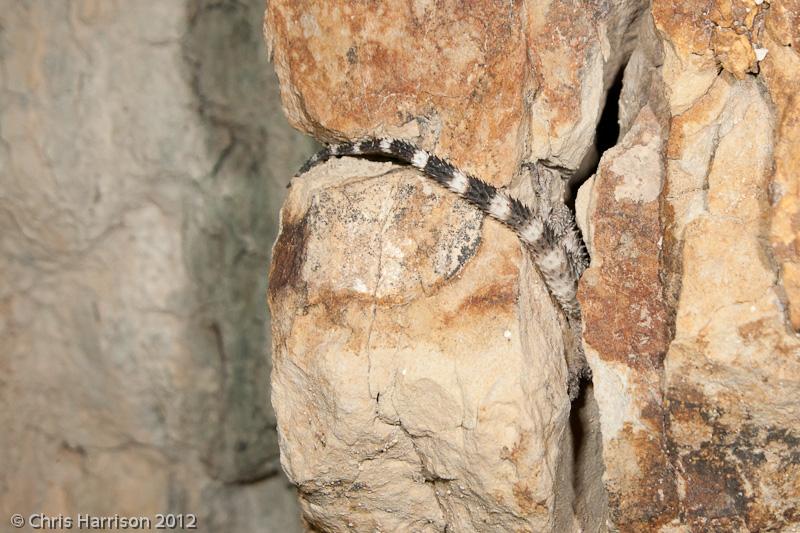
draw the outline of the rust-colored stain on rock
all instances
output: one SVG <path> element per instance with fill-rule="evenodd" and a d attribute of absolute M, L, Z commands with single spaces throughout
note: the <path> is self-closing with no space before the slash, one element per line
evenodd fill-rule
<path fill-rule="evenodd" d="M 277 0 L 268 4 L 265 28 L 281 83 L 284 106 L 293 125 L 322 139 L 349 138 L 381 133 L 417 120 L 423 129 L 440 136 L 436 151 L 493 183 L 506 184 L 516 164 L 517 133 L 523 113 L 522 83 L 528 70 L 522 30 L 520 5 L 484 0 L 425 3 L 403 2 L 378 3 L 343 0 L 299 3 L 292 0 Z"/>
<path fill-rule="evenodd" d="M 522 512 L 529 515 L 536 514 L 542 514 L 546 513 L 548 509 L 545 501 L 537 501 L 534 497 L 531 488 L 521 481 L 514 484 L 512 491 L 517 505 Z"/>
<path fill-rule="evenodd" d="M 641 112 L 632 129 L 619 146 L 606 154 L 595 179 L 593 194 L 595 205 L 592 215 L 593 264 L 580 282 L 579 295 L 583 312 L 585 343 L 611 368 L 625 368 L 634 391 L 643 391 L 628 400 L 636 404 L 636 427 L 628 421 L 615 436 L 604 435 L 605 476 L 612 522 L 622 531 L 655 531 L 678 515 L 678 496 L 674 473 L 665 452 L 666 442 L 665 412 L 662 404 L 663 392 L 658 388 L 663 370 L 663 361 L 671 339 L 673 318 L 667 304 L 662 276 L 661 248 L 664 231 L 661 210 L 664 146 L 661 125 L 653 113 L 646 109 Z M 598 400 L 602 410 L 606 399 L 601 395 Z M 641 166 L 635 162 L 650 161 Z"/>
<path fill-rule="evenodd" d="M 667 35 L 671 44 L 677 47 L 681 55 L 688 54 L 694 52 L 701 53 L 707 51 L 710 47 L 710 42 L 713 25 L 708 18 L 708 12 L 713 4 L 713 0 L 693 0 L 681 2 L 675 2 L 668 0 L 654 0 L 652 7 L 652 13 L 657 27 Z"/>
<path fill-rule="evenodd" d="M 626 424 L 618 439 L 611 444 L 607 454 L 612 456 L 607 465 L 609 472 L 607 484 L 611 520 L 622 532 L 631 533 L 646 531 L 658 531 L 660 527 L 674 519 L 679 513 L 678 497 L 674 474 L 668 458 L 665 454 L 664 442 L 658 438 L 653 438 L 653 433 L 633 429 L 630 424 Z"/>
<path fill-rule="evenodd" d="M 270 295 L 275 295 L 289 286 L 295 286 L 301 280 L 301 270 L 306 250 L 307 224 L 306 218 L 302 218 L 298 221 L 284 224 L 274 247 L 269 278 L 269 289 Z"/>
<path fill-rule="evenodd" d="M 579 296 L 582 305 L 585 327 L 584 340 L 601 353 L 604 359 L 617 361 L 638 370 L 660 369 L 670 338 L 670 314 L 665 305 L 660 272 L 661 238 L 663 233 L 659 200 L 640 202 L 615 198 L 615 191 L 625 177 L 613 174 L 611 161 L 607 160 L 601 167 L 595 184 L 596 210 L 594 216 L 593 250 L 595 264 L 601 264 L 600 268 L 592 266 L 590 279 L 597 280 L 592 283 L 580 283 Z M 650 176 L 646 179 L 659 180 L 659 176 Z"/>
<path fill-rule="evenodd" d="M 448 313 L 444 316 L 443 323 L 447 324 L 454 320 L 458 320 L 467 315 L 491 313 L 497 312 L 498 308 L 507 308 L 515 303 L 518 296 L 518 291 L 517 284 L 513 282 L 503 283 L 494 283 L 483 286 L 476 292 L 467 296 L 455 311 Z"/>

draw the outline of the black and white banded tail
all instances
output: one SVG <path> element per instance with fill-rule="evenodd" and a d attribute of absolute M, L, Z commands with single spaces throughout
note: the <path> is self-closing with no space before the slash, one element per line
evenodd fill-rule
<path fill-rule="evenodd" d="M 417 147 L 405 140 L 388 138 L 368 138 L 357 141 L 331 144 L 313 156 L 300 170 L 301 174 L 332 157 L 345 156 L 379 155 L 409 164 L 417 168 L 428 177 L 472 203 L 488 215 L 511 228 L 532 251 L 532 256 L 552 295 L 570 317 L 579 317 L 580 309 L 576 297 L 577 281 L 587 266 L 588 259 L 572 215 L 565 207 L 555 217 L 551 210 L 532 209 L 496 187 L 460 170 L 447 161 Z"/>

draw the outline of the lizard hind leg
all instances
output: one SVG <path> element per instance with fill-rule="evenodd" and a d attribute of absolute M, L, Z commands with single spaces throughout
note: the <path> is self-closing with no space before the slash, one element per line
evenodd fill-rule
<path fill-rule="evenodd" d="M 570 401 L 574 401 L 578 398 L 583 383 L 591 382 L 592 378 L 592 373 L 584 352 L 581 333 L 581 319 L 569 318 L 569 331 L 565 348 L 566 352 L 566 360 L 568 375 L 568 394 Z"/>

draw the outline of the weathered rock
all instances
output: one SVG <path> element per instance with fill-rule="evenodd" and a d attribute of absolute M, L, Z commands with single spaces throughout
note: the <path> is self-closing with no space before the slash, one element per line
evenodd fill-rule
<path fill-rule="evenodd" d="M 411 12 L 400 6 L 375 9 L 337 2 L 299 6 L 287 1 L 270 2 L 266 24 L 287 111 L 296 126 L 322 139 L 386 133 L 414 138 L 462 166 L 525 196 L 531 186 L 526 176 L 512 174 L 522 160 L 540 160 L 574 170 L 588 163 L 605 92 L 629 56 L 620 103 L 620 142 L 605 154 L 595 177 L 582 189 L 576 208 L 594 259 L 581 284 L 585 347 L 592 366 L 604 461 L 592 463 L 584 445 L 580 479 L 569 487 L 559 480 L 575 465 L 545 448 L 567 442 L 557 428 L 565 415 L 539 396 L 502 400 L 523 412 L 556 413 L 524 450 L 558 465 L 555 477 L 537 472 L 532 506 L 521 519 L 507 492 L 516 480 L 489 460 L 503 433 L 469 451 L 453 426 L 466 418 L 474 398 L 463 392 L 467 365 L 445 373 L 438 358 L 457 361 L 451 339 L 463 337 L 492 354 L 492 325 L 498 318 L 555 329 L 549 306 L 528 317 L 523 295 L 539 288 L 493 224 L 484 224 L 482 245 L 462 259 L 455 278 L 432 257 L 458 257 L 453 239 L 428 237 L 433 227 L 466 228 L 471 211 L 437 219 L 432 206 L 452 199 L 429 200 L 398 192 L 397 177 L 380 177 L 392 193 L 343 193 L 349 187 L 368 187 L 379 170 L 344 163 L 313 175 L 286 207 L 284 233 L 276 248 L 285 264 L 274 263 L 272 304 L 280 313 L 275 381 L 285 467 L 301 486 L 306 517 L 325 530 L 345 527 L 349 497 L 360 504 L 354 528 L 404 527 L 430 517 L 430 528 L 480 529 L 479 511 L 467 518 L 440 492 L 438 512 L 408 479 L 465 479 L 464 499 L 485 512 L 485 478 L 501 485 L 505 497 L 494 501 L 498 527 L 602 530 L 607 497 L 609 528 L 625 531 L 782 530 L 800 525 L 798 394 L 800 387 L 800 264 L 798 257 L 800 108 L 795 95 L 799 75 L 797 2 L 716 1 L 712 2 L 654 2 L 648 13 L 640 3 L 582 4 L 535 2 L 484 5 L 481 24 L 452 4 L 417 3 Z M 386 427 L 403 428 L 391 459 L 403 463 L 405 515 L 386 513 L 398 488 L 379 484 L 370 470 L 368 489 L 358 483 L 360 458 L 347 455 L 347 445 L 372 460 L 383 443 L 396 437 Z M 472 307 L 461 313 L 463 328 L 435 320 L 471 294 L 504 294 L 496 282 L 520 297 L 516 312 L 500 297 L 488 317 Z M 540 352 L 528 349 L 527 324 L 508 329 L 521 348 L 505 357 L 519 370 Z M 351 219 L 364 243 L 358 260 L 328 241 L 353 242 L 353 234 L 338 228 L 340 216 Z M 358 212 L 386 212 L 387 194 L 413 223 L 359 217 Z M 354 199 L 334 217 L 314 207 L 338 196 Z M 418 369 L 430 364 L 430 381 L 386 378 Z M 331 452 L 302 446 L 314 434 L 334 443 Z M 502 377 L 506 368 L 471 377 L 478 383 Z M 295 417 L 313 420 L 313 434 L 288 422 Z M 385 315 L 399 305 L 403 335 Z M 603 466 L 606 493 L 590 488 Z M 395 243 L 389 255 L 375 236 L 388 234 Z M 522 418 L 511 425 L 519 435 L 533 427 Z M 335 332 L 312 343 L 310 330 Z M 305 265 L 314 257 L 320 266 L 313 274 Z M 419 253 L 421 241 L 438 252 Z M 574 420 L 592 421 L 586 410 Z"/>
<path fill-rule="evenodd" d="M 769 183 L 773 167 L 774 119 L 764 94 L 753 79 L 736 81 L 722 74 L 705 96 L 674 121 L 669 150 L 669 205 L 674 205 L 675 219 L 671 228 L 681 263 L 680 292 L 676 307 L 675 332 L 666 360 L 665 379 L 669 413 L 670 449 L 678 476 L 682 515 L 689 525 L 698 528 L 759 531 L 800 523 L 797 506 L 800 501 L 800 460 L 797 456 L 800 407 L 794 399 L 800 385 L 800 342 L 787 328 L 777 271 L 768 245 Z M 706 165 L 696 165 L 689 174 L 683 170 L 696 164 L 697 146 L 708 147 Z"/>
<path fill-rule="evenodd" d="M 535 79 L 535 97 L 529 97 L 529 141 L 532 145 L 528 157 L 573 169 L 596 163 L 596 155 L 593 151 L 597 124 L 602 110 L 606 92 L 632 52 L 641 15 L 645 12 L 646 3 L 634 0 L 622 0 L 612 4 L 600 2 L 525 2 L 527 44 Z"/>
<path fill-rule="evenodd" d="M 428 528 L 434 530 L 597 530 L 604 523 L 605 505 L 598 479 L 601 472 L 596 434 L 586 427 L 583 438 L 569 435 L 563 386 L 562 333 L 555 309 L 512 234 L 489 222 L 481 228 L 477 212 L 411 174 L 381 175 L 388 167 L 333 162 L 297 181 L 284 209 L 282 233 L 276 245 L 271 280 L 275 359 L 273 399 L 277 409 L 284 467 L 299 487 L 306 520 L 323 530 Z M 592 156 L 595 130 L 607 89 L 630 54 L 644 1 L 574 7 L 562 3 L 432 2 L 368 5 L 342 1 L 302 3 L 278 0 L 268 4 L 265 26 L 290 123 L 322 140 L 386 134 L 410 138 L 492 183 L 513 186 L 521 197 L 530 197 L 531 180 L 516 173 L 522 160 L 539 159 L 574 170 Z M 596 425 L 590 400 L 583 420 Z M 566 183 L 556 183 L 553 194 L 563 194 Z"/>
<path fill-rule="evenodd" d="M 800 153 L 797 148 L 800 144 L 800 103 L 796 95 L 800 80 L 800 6 L 797 1 L 775 3 L 765 14 L 760 48 L 766 55 L 760 64 L 762 77 L 767 88 L 774 113 L 775 134 L 773 154 L 774 171 L 770 183 L 770 236 L 773 256 L 779 267 L 779 283 L 785 293 L 783 296 L 791 324 L 795 331 L 800 330 L 800 220 Z"/>
<path fill-rule="evenodd" d="M 459 531 L 552 529 L 555 520 L 556 473 L 560 462 L 572 459 L 562 454 L 568 412 L 561 329 L 546 292 L 522 254 L 515 236 L 494 222 L 484 223 L 476 210 L 410 171 L 386 173 L 390 165 L 339 160 L 295 180 L 283 211 L 281 236 L 276 244 L 270 287 L 274 340 L 273 401 L 278 415 L 284 468 L 300 489 L 306 521 L 323 530 L 444 530 L 445 526 Z"/>
<path fill-rule="evenodd" d="M 373 133 L 418 138 L 423 147 L 432 148 L 495 184 L 508 184 L 522 158 L 538 159 L 576 170 L 594 145 L 594 132 L 606 91 L 633 47 L 632 32 L 647 3 L 637 0 L 618 1 L 614 6 L 524 2 L 507 4 L 483 0 L 466 5 L 454 0 L 413 2 L 411 11 L 404 3 L 387 3 L 376 6 L 342 1 L 297 3 L 290 0 L 269 1 L 264 28 L 281 84 L 284 105 L 291 124 L 320 139 L 355 138 Z"/>
<path fill-rule="evenodd" d="M 521 117 L 525 114 L 523 93 L 530 68 L 526 54 L 521 6 L 482 1 L 466 8 L 458 1 L 362 4 L 342 0 L 298 3 L 291 0 L 277 0 L 268 3 L 265 27 L 289 121 L 298 128 L 320 139 L 353 138 L 376 132 L 407 137 L 421 137 L 429 148 L 435 143 L 437 152 L 499 184 L 505 184 L 516 169 L 519 145 L 523 140 Z"/>
<path fill-rule="evenodd" d="M 796 102 L 790 96 L 799 74 L 797 53 L 785 45 L 797 38 L 789 6 L 722 1 L 711 4 L 655 2 L 652 9 L 657 34 L 642 33 L 639 46 L 653 50 L 653 38 L 664 55 L 651 54 L 650 70 L 635 64 L 630 78 L 639 93 L 627 99 L 635 104 L 649 100 L 653 111 L 642 111 L 621 144 L 605 154 L 596 178 L 581 191 L 577 210 L 588 209 L 585 226 L 594 260 L 581 283 L 586 345 L 593 370 L 603 441 L 611 521 L 622 531 L 741 531 L 792 530 L 800 525 L 799 407 L 794 400 L 800 387 L 800 343 L 796 335 L 796 225 L 791 221 L 797 209 L 797 154 L 787 147 L 798 141 Z M 642 142 L 649 123 L 652 137 L 667 134 L 665 150 Z M 650 87 L 635 80 L 648 77 Z"/>
<path fill-rule="evenodd" d="M 579 297 L 582 304 L 586 354 L 593 372 L 595 397 L 598 403 L 602 435 L 605 476 L 612 522 L 621 527 L 639 528 L 668 521 L 676 511 L 676 486 L 669 459 L 663 452 L 667 445 L 664 424 L 664 397 L 660 387 L 663 371 L 662 363 L 670 338 L 670 311 L 666 304 L 661 274 L 662 221 L 660 199 L 664 178 L 664 128 L 649 107 L 645 107 L 621 142 L 605 154 L 597 174 L 581 191 L 579 209 L 586 205 L 589 224 L 583 227 L 593 252 L 592 264 L 582 278 Z"/>

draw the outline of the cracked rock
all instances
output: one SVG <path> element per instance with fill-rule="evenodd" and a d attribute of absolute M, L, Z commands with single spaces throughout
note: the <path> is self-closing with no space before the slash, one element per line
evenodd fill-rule
<path fill-rule="evenodd" d="M 276 245 L 270 283 L 270 301 L 273 311 L 274 358 L 273 401 L 280 425 L 283 467 L 300 489 L 305 520 L 321 530 L 358 529 L 441 531 L 447 526 L 459 531 L 550 529 L 555 519 L 556 472 L 570 455 L 563 452 L 568 410 L 561 327 L 543 286 L 535 282 L 531 264 L 524 260 L 515 236 L 493 221 L 485 222 L 472 207 L 425 181 L 412 170 L 390 171 L 390 164 L 343 160 L 316 169 L 294 181 L 282 214 L 282 232 Z"/>

